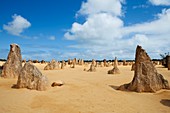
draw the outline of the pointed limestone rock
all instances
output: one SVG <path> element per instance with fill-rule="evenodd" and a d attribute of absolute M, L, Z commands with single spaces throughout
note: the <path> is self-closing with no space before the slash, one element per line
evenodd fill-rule
<path fill-rule="evenodd" d="M 167 80 L 165 80 L 161 74 L 159 74 L 151 61 L 150 57 L 149 57 L 145 51 L 141 46 L 137 46 L 136 52 L 135 63 L 135 69 L 133 81 L 128 84 L 125 84 L 119 87 L 118 90 L 126 90 L 140 92 L 155 92 L 161 89 L 168 89 L 170 88 Z"/>
<path fill-rule="evenodd" d="M 65 61 L 63 60 L 62 59 L 61 68 L 62 69 L 64 69 L 65 65 Z"/>
<path fill-rule="evenodd" d="M 95 72 L 96 70 L 96 66 L 95 68 L 96 62 L 93 58 L 92 63 L 90 66 L 90 70 L 89 68 L 88 72 Z"/>
<path fill-rule="evenodd" d="M 118 65 L 117 57 L 115 57 L 114 64 L 114 68 L 113 69 L 108 71 L 108 74 L 120 74 L 120 70 L 119 70 L 117 65 Z"/>
<path fill-rule="evenodd" d="M 11 44 L 10 47 L 10 51 L 8 55 L 7 61 L 6 62 L 3 66 L 2 74 L 1 76 L 5 78 L 13 78 L 18 77 L 22 67 L 22 62 L 21 51 L 19 45 L 15 44 Z"/>

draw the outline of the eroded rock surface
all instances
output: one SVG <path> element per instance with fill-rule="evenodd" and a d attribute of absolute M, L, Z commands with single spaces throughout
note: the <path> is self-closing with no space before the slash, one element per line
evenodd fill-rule
<path fill-rule="evenodd" d="M 95 72 L 96 70 L 96 66 L 95 68 L 96 62 L 93 58 L 92 63 L 90 66 L 90 70 L 89 68 L 88 72 Z"/>
<path fill-rule="evenodd" d="M 115 56 L 114 65 L 113 69 L 108 71 L 108 74 L 120 74 L 120 70 L 118 68 L 118 62 L 116 57 Z"/>
<path fill-rule="evenodd" d="M 49 70 L 60 69 L 58 60 L 57 63 L 54 59 L 44 67 L 44 70 Z"/>
<path fill-rule="evenodd" d="M 167 80 L 165 80 L 163 76 L 160 74 L 159 74 L 151 61 L 150 57 L 148 55 L 145 51 L 141 46 L 137 46 L 136 50 L 135 65 L 134 76 L 133 81 L 127 84 L 122 85 L 117 89 L 120 90 L 126 90 L 140 92 L 155 92 L 161 89 L 168 89 L 170 88 Z"/>
<path fill-rule="evenodd" d="M 10 47 L 10 52 L 9 52 L 7 60 L 3 66 L 2 74 L 1 76 L 5 78 L 13 78 L 18 77 L 22 67 L 22 62 L 21 51 L 19 45 L 15 44 L 11 44 Z"/>
<path fill-rule="evenodd" d="M 33 64 L 29 63 L 25 63 L 24 67 L 22 69 L 18 78 L 17 84 L 16 84 L 15 88 L 26 88 L 36 90 L 42 91 L 47 89 L 48 84 L 48 80 L 46 76 L 42 75 L 42 74 L 37 67 L 36 68 Z"/>

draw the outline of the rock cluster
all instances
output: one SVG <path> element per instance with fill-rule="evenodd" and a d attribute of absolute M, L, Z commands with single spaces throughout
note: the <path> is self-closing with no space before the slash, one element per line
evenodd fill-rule
<path fill-rule="evenodd" d="M 3 66 L 2 73 L 2 77 L 7 78 L 13 78 L 18 77 L 17 84 L 12 87 L 19 88 L 26 88 L 38 90 L 46 90 L 47 88 L 48 81 L 46 77 L 43 75 L 42 74 L 35 66 L 30 63 L 25 63 L 24 67 L 22 67 L 22 61 L 20 47 L 16 44 L 11 44 L 10 47 L 10 51 L 8 55 L 7 61 L 6 62 Z"/>
<path fill-rule="evenodd" d="M 51 62 L 47 64 L 44 68 L 44 70 L 49 70 L 60 69 L 58 60 L 57 63 L 54 59 L 52 60 L 51 61 Z"/>
<path fill-rule="evenodd" d="M 84 60 L 83 59 L 79 59 L 78 64 L 80 65 L 84 65 Z"/>

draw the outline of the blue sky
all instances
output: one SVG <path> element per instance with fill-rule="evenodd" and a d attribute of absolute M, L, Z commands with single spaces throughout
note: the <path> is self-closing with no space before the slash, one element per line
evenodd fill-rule
<path fill-rule="evenodd" d="M 153 58 L 160 58 L 159 54 L 169 52 L 170 50 L 170 0 L 99 0 L 0 0 L 0 35 L 1 39 L 0 44 L 0 58 L 7 58 L 9 50 L 9 45 L 12 43 L 16 43 L 20 45 L 23 59 L 27 59 L 49 60 L 54 59 L 59 60 L 71 58 L 96 59 L 112 59 L 116 56 L 120 59 L 134 59 L 136 45 L 141 45 L 148 53 Z"/>

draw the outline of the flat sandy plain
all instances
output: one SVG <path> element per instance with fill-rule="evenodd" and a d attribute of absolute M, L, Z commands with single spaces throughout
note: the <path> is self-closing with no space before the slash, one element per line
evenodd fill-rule
<path fill-rule="evenodd" d="M 49 87 L 47 91 L 42 91 L 30 90 L 25 88 L 21 89 L 14 89 L 10 87 L 17 82 L 17 79 L 8 79 L 0 78 L 0 113 L 170 113 L 170 90 L 161 90 L 156 93 L 143 93 L 129 92 L 114 90 L 119 86 L 125 83 L 130 83 L 134 75 L 134 71 L 130 71 L 131 66 L 118 66 L 122 74 L 114 75 L 108 75 L 107 71 L 113 68 L 111 67 L 98 67 L 96 72 L 84 72 L 84 68 L 88 69 L 89 66 L 83 67 L 85 66 L 77 66 L 73 69 L 68 66 L 61 70 L 53 70 L 43 71 L 45 64 L 33 64 L 38 67 L 43 74 L 47 76 L 49 80 L 49 84 L 55 81 L 60 80 L 64 81 L 65 85 L 58 87 Z M 156 66 L 159 73 L 161 73 L 170 83 L 170 71 L 160 65 Z M 0 62 L 0 65 L 2 65 L 2 62 Z"/>

